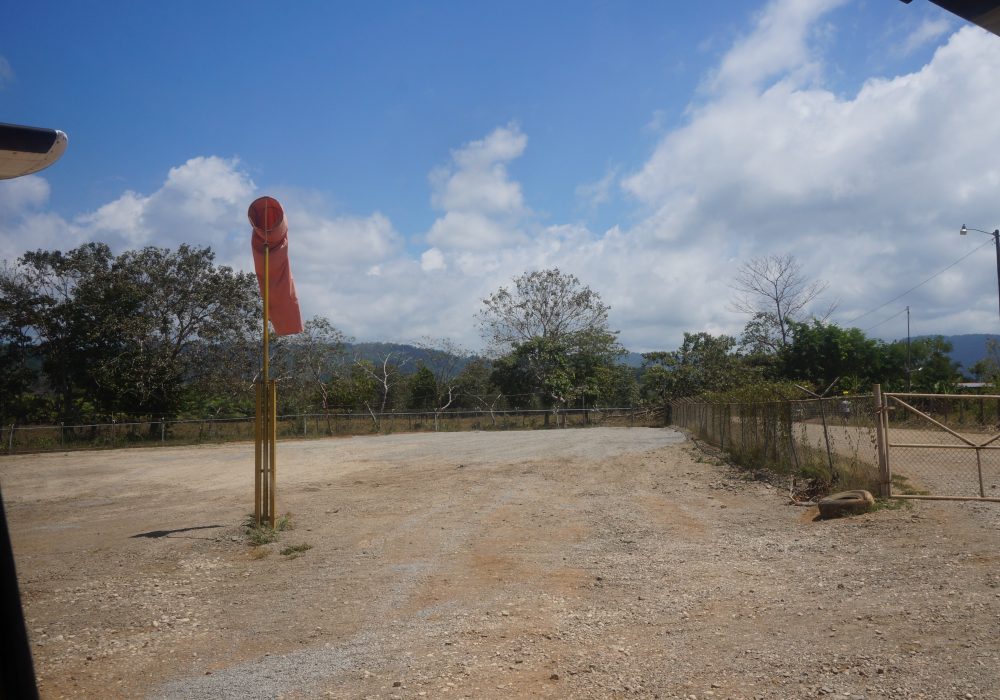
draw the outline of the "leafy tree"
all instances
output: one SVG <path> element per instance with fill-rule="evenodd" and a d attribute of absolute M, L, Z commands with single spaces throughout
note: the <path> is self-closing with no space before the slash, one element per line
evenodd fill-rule
<path fill-rule="evenodd" d="M 438 389 L 434 374 L 426 365 L 420 364 L 417 370 L 409 377 L 409 409 L 428 410 L 435 408 L 438 394 Z"/>
<path fill-rule="evenodd" d="M 923 392 L 946 393 L 953 392 L 956 384 L 960 379 L 959 366 L 950 359 L 949 354 L 953 349 L 952 344 L 940 336 L 915 338 L 911 343 L 912 386 L 914 391 Z"/>
<path fill-rule="evenodd" d="M 185 383 L 202 371 L 204 356 L 195 351 L 202 344 L 228 345 L 251 331 L 260 312 L 253 276 L 215 265 L 212 250 L 181 245 L 177 251 L 151 247 L 114 256 L 106 244 L 90 243 L 65 253 L 58 251 L 32 251 L 19 258 L 15 274 L 6 274 L 2 293 L 5 306 L 16 302 L 23 311 L 15 322 L 21 335 L 34 339 L 48 389 L 56 395 L 58 418 L 68 420 L 78 417 L 80 401 L 86 398 L 101 412 L 120 411 L 135 414 L 171 414 L 179 408 Z"/>
<path fill-rule="evenodd" d="M 895 373 L 886 371 L 895 364 L 890 362 L 880 342 L 866 337 L 862 331 L 855 328 L 843 329 L 834 324 L 828 324 L 815 320 L 810 323 L 790 322 L 791 342 L 783 349 L 782 358 L 785 376 L 791 379 L 809 382 L 824 388 L 839 378 L 839 387 L 845 390 L 862 389 Z"/>
<path fill-rule="evenodd" d="M 646 398 L 655 401 L 694 396 L 704 393 L 727 391 L 760 378 L 759 372 L 747 364 L 738 352 L 736 339 L 727 335 L 714 336 L 705 332 L 685 333 L 683 342 L 679 350 L 666 352 L 660 351 L 643 354 L 645 370 L 642 391 Z"/>
<path fill-rule="evenodd" d="M 573 397 L 574 381 L 569 349 L 565 343 L 557 339 L 538 336 L 514 346 L 514 350 L 498 360 L 495 364 L 492 380 L 508 395 L 515 399 L 514 404 L 522 407 L 528 403 L 523 397 L 536 394 L 545 408 L 566 406 Z"/>
<path fill-rule="evenodd" d="M 596 369 L 609 366 L 624 352 L 617 340 L 617 332 L 608 328 L 608 306 L 602 302 L 599 295 L 570 274 L 551 269 L 526 273 L 515 279 L 513 289 L 502 287 L 484 301 L 484 308 L 479 315 L 482 334 L 489 344 L 492 355 L 500 357 L 494 367 L 492 379 L 507 396 L 536 393 L 544 407 L 556 409 L 567 406 L 591 390 Z"/>
<path fill-rule="evenodd" d="M 612 343 L 616 334 L 608 331 L 607 316 L 610 308 L 602 302 L 599 295 L 570 274 L 565 274 L 555 269 L 528 272 L 514 279 L 514 290 L 503 287 L 483 301 L 485 309 L 479 313 L 482 335 L 498 354 L 517 345 L 539 337 L 558 341 L 584 335 L 602 334 L 611 336 Z"/>

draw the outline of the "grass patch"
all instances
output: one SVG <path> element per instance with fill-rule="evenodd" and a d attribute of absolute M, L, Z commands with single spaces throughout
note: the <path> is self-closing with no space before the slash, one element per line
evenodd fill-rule
<path fill-rule="evenodd" d="M 278 539 L 278 533 L 293 529 L 292 518 L 291 513 L 286 513 L 278 518 L 273 528 L 266 524 L 257 525 L 253 515 L 248 515 L 243 524 L 244 531 L 248 544 L 253 547 L 257 547 L 274 542 Z"/>
<path fill-rule="evenodd" d="M 876 498 L 874 507 L 870 511 L 875 512 L 883 510 L 912 510 L 914 507 L 912 501 L 905 499 L 898 499 L 890 498 L 886 499 L 880 498 Z"/>
<path fill-rule="evenodd" d="M 299 556 L 306 551 L 312 548 L 312 545 L 305 543 L 286 547 L 280 551 L 280 554 L 287 557 L 292 558 Z"/>
<path fill-rule="evenodd" d="M 892 491 L 903 495 L 929 495 L 930 491 L 917 489 L 908 479 L 905 475 L 895 473 L 891 475 Z"/>

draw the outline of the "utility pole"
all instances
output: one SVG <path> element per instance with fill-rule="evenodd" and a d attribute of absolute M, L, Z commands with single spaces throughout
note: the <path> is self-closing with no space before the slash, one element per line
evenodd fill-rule
<path fill-rule="evenodd" d="M 907 383 L 907 390 L 909 393 L 912 389 L 911 382 L 911 376 L 912 372 L 911 367 L 911 360 L 910 345 L 911 341 L 910 330 L 910 307 L 906 306 L 907 322 L 907 357 L 906 361 Z"/>

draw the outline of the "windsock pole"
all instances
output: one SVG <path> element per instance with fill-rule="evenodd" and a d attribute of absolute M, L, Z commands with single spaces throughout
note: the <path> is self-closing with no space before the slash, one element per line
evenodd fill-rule
<path fill-rule="evenodd" d="M 256 400 L 255 440 L 255 522 L 259 526 L 265 523 L 273 528 L 275 523 L 276 459 L 276 383 L 270 379 L 269 362 L 269 320 L 270 310 L 269 287 L 269 252 L 267 202 L 265 202 L 264 227 L 265 240 L 264 253 L 263 306 L 263 330 L 262 375 L 257 385 Z"/>

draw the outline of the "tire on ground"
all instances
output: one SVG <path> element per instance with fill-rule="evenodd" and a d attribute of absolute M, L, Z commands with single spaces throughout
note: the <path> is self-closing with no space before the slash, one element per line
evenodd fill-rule
<path fill-rule="evenodd" d="M 839 517 L 848 514 L 854 514 L 866 512 L 874 506 L 875 500 L 871 493 L 865 490 L 852 490 L 833 494 L 819 500 L 818 504 L 821 518 L 826 519 Z"/>

